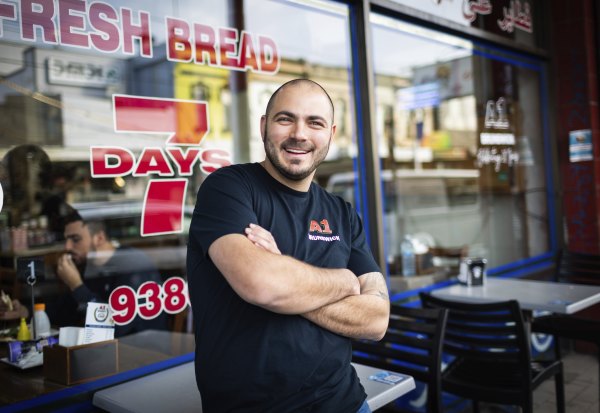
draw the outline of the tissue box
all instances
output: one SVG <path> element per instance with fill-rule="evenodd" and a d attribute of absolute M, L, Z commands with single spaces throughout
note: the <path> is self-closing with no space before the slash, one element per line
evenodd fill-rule
<path fill-rule="evenodd" d="M 45 378 L 62 384 L 69 385 L 80 383 L 108 376 L 118 372 L 118 340 L 115 339 L 106 341 L 82 345 L 67 347 L 56 345 L 44 348 L 43 355 L 44 362 L 43 367 Z"/>

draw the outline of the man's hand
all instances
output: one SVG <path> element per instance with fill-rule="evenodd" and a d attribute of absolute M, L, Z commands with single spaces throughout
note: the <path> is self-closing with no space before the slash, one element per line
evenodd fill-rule
<path fill-rule="evenodd" d="M 345 298 L 337 302 L 320 308 L 302 315 L 319 326 L 335 333 L 351 338 L 379 340 L 385 335 L 389 323 L 390 305 L 386 283 L 382 274 L 373 272 L 364 274 L 358 277 L 361 288 L 360 295 Z"/>
<path fill-rule="evenodd" d="M 254 224 L 250 224 L 245 230 L 246 235 L 248 239 L 258 246 L 263 248 L 268 251 L 277 254 L 281 254 L 278 248 L 275 240 L 271 233 L 258 225 Z"/>
<path fill-rule="evenodd" d="M 78 287 L 83 284 L 82 278 L 80 273 L 72 259 L 70 254 L 66 253 L 61 256 L 58 260 L 57 273 L 58 277 L 68 286 L 71 291 L 75 290 Z"/>
<path fill-rule="evenodd" d="M 18 300 L 11 300 L 9 296 L 2 291 L 1 293 L 0 308 L 0 320 L 11 320 L 18 319 L 22 317 L 27 318 L 29 313 L 27 307 L 22 305 Z"/>

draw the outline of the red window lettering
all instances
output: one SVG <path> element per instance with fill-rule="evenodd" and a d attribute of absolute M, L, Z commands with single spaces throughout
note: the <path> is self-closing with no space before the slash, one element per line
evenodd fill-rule
<path fill-rule="evenodd" d="M 144 57 L 152 57 L 152 49 L 150 33 L 150 13 L 143 11 L 139 11 L 139 23 L 137 26 L 133 21 L 132 10 L 128 8 L 121 8 L 122 16 L 123 52 L 127 54 L 134 54 L 133 42 L 135 37 L 141 41 L 140 55 Z"/>
<path fill-rule="evenodd" d="M 174 172 L 161 149 L 162 148 L 145 148 L 140 156 L 133 175 L 136 176 L 146 176 L 152 174 L 157 174 L 163 176 L 173 176 Z"/>
<path fill-rule="evenodd" d="M 173 277 L 166 280 L 163 285 L 163 295 L 164 311 L 170 314 L 175 314 L 181 312 L 188 305 L 187 284 L 181 277 Z"/>
<path fill-rule="evenodd" d="M 176 163 L 178 168 L 178 174 L 181 176 L 188 176 L 192 174 L 192 170 L 194 165 L 198 160 L 198 156 L 200 152 L 200 149 L 194 148 L 189 148 L 184 154 L 181 148 L 177 147 L 175 148 L 168 148 L 167 152 Z"/>
<path fill-rule="evenodd" d="M 192 59 L 192 48 L 190 38 L 190 30 L 187 22 L 179 19 L 171 18 L 166 19 L 168 37 L 167 52 L 167 56 L 169 60 L 184 62 L 190 62 Z"/>
<path fill-rule="evenodd" d="M 199 64 L 206 64 L 207 61 L 209 65 L 215 66 L 218 64 L 217 57 L 217 53 L 215 43 L 215 31 L 209 26 L 198 24 L 194 24 L 195 44 L 196 51 L 195 62 Z"/>
<path fill-rule="evenodd" d="M 4 36 L 3 35 L 3 31 L 2 28 L 3 26 L 2 21 L 6 19 L 9 20 L 16 20 L 16 9 L 15 5 L 11 4 L 0 4 L 0 37 Z"/>
<path fill-rule="evenodd" d="M 239 61 L 237 57 L 238 52 L 237 47 L 237 39 L 238 33 L 236 29 L 228 28 L 220 28 L 219 31 L 219 38 L 220 52 L 221 64 L 227 67 L 234 68 L 234 69 L 239 67 Z"/>
<path fill-rule="evenodd" d="M 41 27 L 43 35 L 44 42 L 49 43 L 57 43 L 56 33 L 57 31 L 53 21 L 52 20 L 55 13 L 54 0 L 39 0 L 35 1 L 27 0 L 20 1 L 21 27 L 22 38 L 28 40 L 36 40 L 35 27 Z"/>
<path fill-rule="evenodd" d="M 249 68 L 255 71 L 260 71 L 255 53 L 251 35 L 243 30 L 242 32 L 240 46 L 240 53 L 239 68 L 244 69 Z"/>
<path fill-rule="evenodd" d="M 138 288 L 137 293 L 129 286 L 119 286 L 112 291 L 109 297 L 109 304 L 115 324 L 120 325 L 130 324 L 138 314 L 143 319 L 149 320 L 157 317 L 164 311 L 170 314 L 175 314 L 181 312 L 188 306 L 189 302 L 188 290 L 186 281 L 180 277 L 171 277 L 164 282 L 162 286 L 152 281 L 145 282 Z"/>
<path fill-rule="evenodd" d="M 202 160 L 201 165 L 201 169 L 204 173 L 209 174 L 215 171 L 219 168 L 231 165 L 229 154 L 225 150 L 215 149 L 207 149 L 202 153 L 201 158 Z"/>
<path fill-rule="evenodd" d="M 120 286 L 112 291 L 109 297 L 109 304 L 111 308 L 115 324 L 120 325 L 124 325 L 130 323 L 135 318 L 137 311 L 137 299 L 135 291 L 130 286 Z"/>
<path fill-rule="evenodd" d="M 183 208 L 188 179 L 164 179 L 162 180 L 151 180 L 148 185 L 145 198 L 141 222 L 141 235 L 144 236 L 181 232 L 183 228 Z"/>
<path fill-rule="evenodd" d="M 207 133 L 209 128 L 206 102 L 173 99 L 146 98 L 137 96 L 113 95 L 114 114 L 116 130 L 120 132 L 140 132 L 159 133 L 172 132 L 166 144 L 198 145 Z"/>
<path fill-rule="evenodd" d="M 111 147 L 90 147 L 91 157 L 91 173 L 92 177 L 110 177 L 123 176 L 129 174 L 133 168 L 134 164 L 134 156 L 132 152 L 125 148 Z"/>
<path fill-rule="evenodd" d="M 89 14 L 90 26 L 102 34 L 94 33 L 90 33 L 90 39 L 93 46 L 97 49 L 104 52 L 115 52 L 120 47 L 120 30 L 118 24 L 118 16 L 116 10 L 111 6 L 105 3 L 95 2 L 90 5 Z"/>
<path fill-rule="evenodd" d="M 58 2 L 59 8 L 59 18 L 61 34 L 60 35 L 60 40 L 62 44 L 84 47 L 89 47 L 89 39 L 87 35 L 83 33 L 78 33 L 72 29 L 85 30 L 85 19 L 86 5 L 85 1 L 79 0 L 71 0 L 69 1 L 62 1 Z M 76 12 L 80 14 L 72 14 L 72 12 Z"/>
<path fill-rule="evenodd" d="M 148 281 L 144 283 L 138 288 L 137 297 L 143 301 L 142 303 L 138 304 L 138 315 L 143 319 L 149 320 L 155 318 L 162 312 L 161 287 L 155 282 Z"/>
<path fill-rule="evenodd" d="M 269 73 L 276 73 L 279 69 L 280 59 L 277 47 L 275 42 L 271 38 L 263 36 L 259 36 L 260 62 L 261 62 L 260 69 L 262 72 Z"/>

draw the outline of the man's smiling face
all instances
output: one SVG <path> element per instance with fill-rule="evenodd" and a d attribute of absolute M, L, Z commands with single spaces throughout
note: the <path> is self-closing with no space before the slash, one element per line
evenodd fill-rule
<path fill-rule="evenodd" d="M 316 169 L 325 158 L 335 131 L 333 123 L 333 111 L 330 100 L 318 86 L 305 82 L 285 86 L 275 97 L 272 106 L 266 115 L 261 118 L 261 128 L 267 160 L 279 175 L 280 181 L 293 183 L 310 182 Z"/>

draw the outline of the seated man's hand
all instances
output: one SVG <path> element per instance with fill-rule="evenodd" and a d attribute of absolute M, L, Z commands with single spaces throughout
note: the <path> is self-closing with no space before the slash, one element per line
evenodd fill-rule
<path fill-rule="evenodd" d="M 0 301 L 0 320 L 11 320 L 18 319 L 22 317 L 27 318 L 29 313 L 27 307 L 23 305 L 17 300 L 11 300 L 10 297 L 2 292 L 2 298 Z"/>
<path fill-rule="evenodd" d="M 58 277 L 69 287 L 71 291 L 75 290 L 78 287 L 83 284 L 83 282 L 80 273 L 72 259 L 71 255 L 67 253 L 68 254 L 64 254 L 58 259 L 57 272 Z"/>

